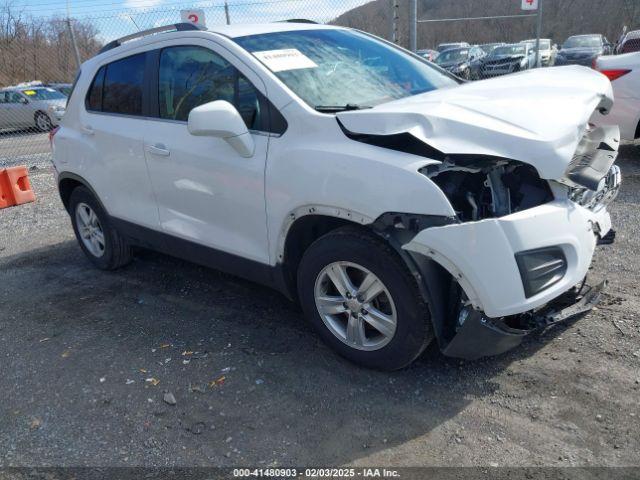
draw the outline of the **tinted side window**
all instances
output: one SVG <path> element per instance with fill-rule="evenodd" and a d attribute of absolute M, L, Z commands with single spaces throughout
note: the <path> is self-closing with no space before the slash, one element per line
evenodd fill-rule
<path fill-rule="evenodd" d="M 104 80 L 102 102 L 102 112 L 134 115 L 142 115 L 143 95 L 143 87 L 146 55 L 144 53 L 122 59 L 107 65 Z"/>
<path fill-rule="evenodd" d="M 100 68 L 95 77 L 88 92 L 85 102 L 86 109 L 92 111 L 102 111 L 102 106 L 103 86 L 106 67 L 104 66 Z"/>
<path fill-rule="evenodd" d="M 163 49 L 160 56 L 159 87 L 160 118 L 186 121 L 191 110 L 200 105 L 216 100 L 225 100 L 232 103 L 234 98 L 235 68 L 220 56 L 205 48 L 185 46 Z"/>
<path fill-rule="evenodd" d="M 159 88 L 159 112 L 161 118 L 186 121 L 191 110 L 196 107 L 212 101 L 225 100 L 236 106 L 249 129 L 263 130 L 261 110 L 262 96 L 257 90 L 239 71 L 223 58 L 212 51 L 204 48 L 192 46 L 164 48 L 160 55 Z"/>

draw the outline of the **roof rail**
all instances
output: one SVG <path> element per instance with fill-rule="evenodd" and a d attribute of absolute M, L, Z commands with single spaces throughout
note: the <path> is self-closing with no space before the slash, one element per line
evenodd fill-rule
<path fill-rule="evenodd" d="M 319 23 L 308 19 L 285 19 L 287 20 L 283 20 L 280 22 L 287 23 L 298 23 L 313 24 L 317 24 Z"/>
<path fill-rule="evenodd" d="M 185 31 L 206 30 L 206 28 L 190 23 L 179 23 L 158 27 L 137 32 L 112 41 L 103 47 L 99 52 L 100 54 L 115 48 L 128 41 L 139 38 L 158 33 L 170 31 Z"/>

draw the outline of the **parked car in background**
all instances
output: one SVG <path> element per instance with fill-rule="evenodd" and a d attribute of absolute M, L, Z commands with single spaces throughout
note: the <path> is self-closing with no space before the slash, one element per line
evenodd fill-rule
<path fill-rule="evenodd" d="M 73 85 L 70 83 L 48 83 L 43 85 L 43 86 L 55 89 L 64 95 L 68 97 L 70 95 L 72 88 Z"/>
<path fill-rule="evenodd" d="M 476 45 L 479 47 L 488 55 L 496 48 L 500 46 L 506 45 L 506 43 L 502 42 L 498 42 L 500 43 L 491 43 Z"/>
<path fill-rule="evenodd" d="M 595 68 L 609 78 L 612 84 L 615 102 L 609 115 L 595 114 L 591 122 L 597 125 L 615 125 L 619 126 L 622 138 L 631 141 L 640 138 L 640 52 L 600 57 L 596 60 Z"/>
<path fill-rule="evenodd" d="M 443 43 L 439 44 L 436 50 L 440 53 L 441 53 L 446 50 L 457 48 L 470 47 L 470 44 L 466 42 L 458 42 L 456 43 Z"/>
<path fill-rule="evenodd" d="M 424 58 L 429 61 L 434 62 L 438 56 L 439 52 L 435 50 L 429 49 L 421 49 L 416 52 L 416 53 Z"/>
<path fill-rule="evenodd" d="M 631 53 L 640 51 L 640 30 L 636 30 L 628 32 L 623 36 L 618 45 L 616 49 L 616 53 L 620 54 Z"/>
<path fill-rule="evenodd" d="M 435 63 L 453 74 L 467 80 L 480 78 L 480 70 L 482 59 L 487 56 L 480 47 L 466 47 L 446 50 L 439 54 Z"/>
<path fill-rule="evenodd" d="M 47 87 L 10 87 L 0 90 L 0 128 L 27 128 L 34 127 L 41 131 L 48 131 L 58 124 L 61 117 L 65 110 L 67 97 L 55 89 Z"/>
<path fill-rule="evenodd" d="M 552 43 L 551 39 L 540 39 L 540 55 L 541 65 L 546 67 L 554 65 L 557 54 L 557 47 Z M 520 42 L 529 44 L 534 51 L 534 56 L 537 41 L 534 39 L 531 39 Z"/>
<path fill-rule="evenodd" d="M 557 53 L 555 61 L 555 65 L 559 66 L 576 64 L 574 65 L 592 66 L 595 59 L 602 55 L 609 55 L 613 52 L 612 45 L 603 35 L 597 34 L 589 34 L 587 35 L 578 35 L 569 37 L 564 43 L 561 48 Z"/>
<path fill-rule="evenodd" d="M 483 58 L 480 68 L 480 76 L 483 78 L 498 76 L 530 69 L 535 66 L 535 58 L 534 51 L 527 42 L 526 43 L 513 44 L 496 47 L 491 54 Z"/>

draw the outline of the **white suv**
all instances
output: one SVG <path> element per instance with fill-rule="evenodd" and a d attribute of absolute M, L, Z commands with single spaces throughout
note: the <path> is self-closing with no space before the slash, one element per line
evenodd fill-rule
<path fill-rule="evenodd" d="M 306 316 L 329 346 L 351 360 L 373 368 L 396 369 L 411 363 L 434 338 L 445 355 L 471 359 L 507 351 L 534 329 L 589 309 L 596 301 L 601 287 L 583 286 L 596 244 L 613 240 L 607 205 L 616 195 L 620 181 L 616 159 L 619 133 L 616 127 L 591 128 L 587 122 L 595 109 L 606 113 L 613 101 L 610 82 L 601 74 L 582 67 L 538 70 L 492 80 L 465 84 L 421 58 L 380 39 L 355 30 L 310 24 L 285 23 L 221 26 L 205 32 L 184 24 L 143 32 L 108 44 L 99 55 L 83 64 L 60 129 L 53 135 L 54 160 L 61 196 L 82 249 L 98 268 L 113 269 L 131 260 L 131 246 L 149 247 L 269 285 L 300 302 Z"/>

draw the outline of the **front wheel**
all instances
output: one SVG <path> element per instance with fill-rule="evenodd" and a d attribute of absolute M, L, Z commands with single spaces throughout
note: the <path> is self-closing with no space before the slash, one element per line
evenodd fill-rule
<path fill-rule="evenodd" d="M 407 366 L 420 355 L 433 338 L 433 334 L 428 307 L 419 292 L 415 280 L 398 254 L 385 242 L 368 232 L 346 227 L 331 232 L 318 240 L 305 252 L 298 271 L 298 293 L 305 314 L 324 341 L 339 354 L 362 366 L 383 370 L 394 370 Z"/>

